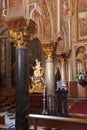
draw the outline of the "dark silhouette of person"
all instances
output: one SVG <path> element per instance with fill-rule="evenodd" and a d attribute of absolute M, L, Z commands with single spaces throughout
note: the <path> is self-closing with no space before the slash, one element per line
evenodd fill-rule
<path fill-rule="evenodd" d="M 58 102 L 58 115 L 61 116 L 68 116 L 67 109 L 67 92 L 68 94 L 67 88 L 68 84 L 67 86 L 67 82 L 61 81 L 61 76 L 59 68 L 57 68 L 57 71 L 55 75 L 55 83 L 57 96 Z"/>
<path fill-rule="evenodd" d="M 58 80 L 59 82 L 61 80 L 61 76 L 59 68 L 58 67 L 55 75 L 55 87 Z"/>

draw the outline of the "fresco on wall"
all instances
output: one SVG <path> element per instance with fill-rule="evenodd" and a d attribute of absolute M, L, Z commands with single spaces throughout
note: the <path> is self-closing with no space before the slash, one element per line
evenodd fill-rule
<path fill-rule="evenodd" d="M 45 1 L 43 1 L 42 4 L 43 18 L 43 40 L 47 40 L 52 38 L 52 32 L 51 25 L 50 16 L 47 5 Z"/>
<path fill-rule="evenodd" d="M 77 43 L 72 46 L 72 51 L 73 55 L 72 59 L 73 59 L 72 65 L 73 71 L 73 79 L 76 80 L 76 76 L 80 73 L 86 73 L 87 71 L 87 43 L 85 42 L 80 42 L 82 41 L 78 42 L 78 45 Z"/>
<path fill-rule="evenodd" d="M 77 14 L 77 26 L 78 34 L 78 38 L 79 40 L 83 40 L 87 39 L 87 1 L 85 0 L 78 0 L 77 3 L 78 4 L 77 7 L 78 7 Z"/>
<path fill-rule="evenodd" d="M 22 6 L 22 0 L 9 0 L 9 8 L 13 8 L 18 5 L 19 7 L 19 5 Z"/>
<path fill-rule="evenodd" d="M 86 64 L 87 59 L 87 55 L 86 51 L 87 53 L 87 48 L 85 46 L 81 46 L 77 48 L 76 53 L 76 60 L 78 72 L 85 72 L 87 68 L 87 62 Z"/>
<path fill-rule="evenodd" d="M 33 22 L 34 20 L 36 24 L 35 33 L 34 32 L 35 37 L 38 36 L 38 37 L 41 41 L 42 37 L 42 24 L 41 15 L 38 13 L 40 12 L 34 11 L 33 16 L 32 20 L 33 18 Z"/>
<path fill-rule="evenodd" d="M 43 39 L 45 40 L 53 38 L 52 37 L 51 32 L 52 32 L 51 27 L 50 20 L 49 19 L 45 19 L 43 23 Z"/>
<path fill-rule="evenodd" d="M 6 17 L 11 18 L 21 16 L 23 16 L 23 0 L 8 0 L 7 9 L 7 13 Z"/>
<path fill-rule="evenodd" d="M 79 44 L 74 44 L 73 49 L 74 49 L 73 52 L 73 77 L 76 82 L 82 81 L 81 82 L 84 80 L 84 82 L 87 74 L 87 43 L 85 42 L 79 42 Z"/>
<path fill-rule="evenodd" d="M 68 1 L 66 0 L 62 0 L 61 5 L 61 11 L 63 15 L 67 15 L 69 10 Z"/>

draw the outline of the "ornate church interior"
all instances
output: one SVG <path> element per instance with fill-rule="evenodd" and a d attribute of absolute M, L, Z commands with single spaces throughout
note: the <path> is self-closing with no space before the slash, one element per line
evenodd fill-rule
<path fill-rule="evenodd" d="M 87 130 L 87 35 L 87 0 L 0 0 L 0 130 L 75 130 Z"/>

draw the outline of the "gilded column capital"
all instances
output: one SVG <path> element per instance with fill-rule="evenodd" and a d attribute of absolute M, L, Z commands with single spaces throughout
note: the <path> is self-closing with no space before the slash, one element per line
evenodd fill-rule
<path fill-rule="evenodd" d="M 13 38 L 15 42 L 15 47 L 18 48 L 26 48 L 28 44 L 27 43 L 28 40 L 32 40 L 34 37 L 34 33 L 36 24 L 31 20 L 25 19 L 24 17 L 20 17 L 18 18 L 6 19 L 6 20 L 9 30 L 11 38 Z"/>
<path fill-rule="evenodd" d="M 57 55 L 59 61 L 62 62 L 66 62 L 70 56 L 71 52 L 71 50 L 70 50 L 66 52 L 63 52 L 62 54 L 62 52 L 58 54 Z"/>
<path fill-rule="evenodd" d="M 66 62 L 67 59 L 66 54 L 58 54 L 60 55 L 56 55 L 58 56 L 58 60 L 63 63 Z"/>
<path fill-rule="evenodd" d="M 63 55 L 63 53 L 58 55 L 58 59 L 60 64 L 61 70 L 61 81 L 66 81 L 67 77 L 66 76 L 66 71 L 67 59 L 68 58 L 65 52 Z"/>
<path fill-rule="evenodd" d="M 49 59 L 53 59 L 54 49 L 54 42 L 52 41 L 42 41 L 42 45 L 44 50 L 46 54 L 46 58 Z"/>
<path fill-rule="evenodd" d="M 10 30 L 10 36 L 14 39 L 15 43 L 15 47 L 18 48 L 26 48 L 28 44 L 27 43 L 27 35 L 25 30 L 23 29 L 21 30 Z"/>

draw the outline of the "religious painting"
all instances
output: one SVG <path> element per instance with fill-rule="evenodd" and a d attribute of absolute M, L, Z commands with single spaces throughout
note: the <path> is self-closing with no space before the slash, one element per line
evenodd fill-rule
<path fill-rule="evenodd" d="M 87 53 L 87 48 L 85 46 L 81 46 L 77 48 L 76 53 L 76 57 L 77 69 L 78 73 L 81 72 L 85 72 L 86 70 L 86 66 L 87 68 L 86 64 L 87 56 L 86 51 Z"/>
<path fill-rule="evenodd" d="M 77 30 L 78 36 L 78 40 L 83 40 L 87 39 L 87 1 L 85 0 L 78 0 L 77 3 Z"/>
<path fill-rule="evenodd" d="M 81 74 L 84 73 L 84 75 L 87 71 L 87 43 L 86 42 L 82 42 L 78 44 L 75 44 L 73 47 L 73 70 L 75 78 L 74 76 L 75 80 L 76 78 L 76 77 L 80 72 Z M 75 68 L 76 66 L 76 70 Z"/>

